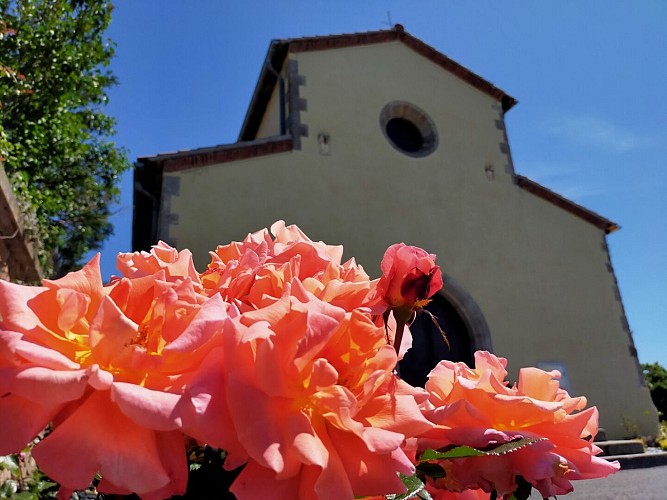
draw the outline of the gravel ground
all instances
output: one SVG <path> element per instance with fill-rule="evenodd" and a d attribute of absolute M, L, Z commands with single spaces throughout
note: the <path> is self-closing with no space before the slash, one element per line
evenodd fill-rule
<path fill-rule="evenodd" d="M 622 470 L 607 478 L 581 481 L 573 481 L 574 493 L 560 497 L 559 500 L 612 500 L 627 499 L 650 500 L 667 500 L 667 466 L 649 468 Z M 536 500 L 542 497 L 534 491 L 530 498 Z"/>

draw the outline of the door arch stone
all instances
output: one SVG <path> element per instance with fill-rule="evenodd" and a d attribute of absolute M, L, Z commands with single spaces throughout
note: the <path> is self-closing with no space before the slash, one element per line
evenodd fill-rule
<path fill-rule="evenodd" d="M 465 324 L 470 335 L 471 345 L 473 352 L 477 350 L 485 350 L 493 353 L 493 345 L 490 330 L 481 309 L 472 296 L 458 281 L 450 276 L 443 273 L 443 288 L 438 292 L 446 298 L 456 310 Z"/>

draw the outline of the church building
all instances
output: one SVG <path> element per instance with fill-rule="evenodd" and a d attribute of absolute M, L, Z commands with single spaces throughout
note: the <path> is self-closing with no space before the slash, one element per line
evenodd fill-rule
<path fill-rule="evenodd" d="M 583 395 L 600 410 L 600 423 L 611 439 L 655 434 L 658 418 L 643 378 L 605 239 L 619 226 L 514 171 L 504 116 L 517 103 L 513 97 L 395 25 L 392 29 L 363 33 L 276 40 L 271 43 L 237 143 L 140 158 L 135 173 L 133 250 L 147 250 L 159 240 L 193 251 L 198 269 L 205 270 L 209 250 L 282 220 L 299 226 L 310 238 L 344 246 L 346 258 L 354 256 L 372 277 L 379 277 L 379 263 L 388 245 L 398 242 L 419 246 L 437 255 L 446 283 L 430 306 L 452 343 L 449 350 L 429 321 L 415 324 L 415 348 L 401 374 L 418 384 L 441 357 L 470 362 L 474 351 L 483 348 L 508 359 L 509 378 L 516 381 L 519 367 L 533 366 L 562 372 L 561 384 L 573 395 Z"/>

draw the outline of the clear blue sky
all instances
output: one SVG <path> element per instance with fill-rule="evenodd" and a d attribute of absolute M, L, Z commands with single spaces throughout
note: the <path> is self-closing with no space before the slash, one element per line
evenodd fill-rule
<path fill-rule="evenodd" d="M 111 91 L 108 112 L 118 119 L 117 142 L 127 149 L 131 158 L 226 143 L 235 141 L 271 39 L 356 32 L 389 28 L 388 22 L 403 24 L 407 31 L 506 91 L 520 102 L 507 115 L 508 133 L 516 171 L 621 225 L 622 229 L 608 237 L 612 260 L 641 362 L 667 363 L 667 25 L 667 2 L 660 0 L 561 0 L 557 2 L 420 0 L 414 2 L 361 0 L 248 1 L 118 0 L 109 34 L 117 44 L 117 54 L 111 68 L 121 83 Z M 115 233 L 103 249 L 103 274 L 115 273 L 115 253 L 131 250 L 132 174 L 123 178 L 122 199 L 114 217 Z"/>

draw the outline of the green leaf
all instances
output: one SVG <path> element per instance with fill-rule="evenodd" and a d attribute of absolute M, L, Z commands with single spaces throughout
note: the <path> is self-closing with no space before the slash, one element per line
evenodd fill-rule
<path fill-rule="evenodd" d="M 417 493 L 417 497 L 421 498 L 423 500 L 433 500 L 431 496 L 427 490 L 425 489 L 424 489 Z"/>
<path fill-rule="evenodd" d="M 546 438 L 522 438 L 510 442 L 495 446 L 486 450 L 481 450 L 473 448 L 469 446 L 459 446 L 438 450 L 428 449 L 423 452 L 420 458 L 420 461 L 463 458 L 478 456 L 492 456 L 503 455 L 517 451 L 527 446 L 546 440 Z"/>
<path fill-rule="evenodd" d="M 7 470 L 13 474 L 17 475 L 19 472 L 19 464 L 16 455 L 7 455 L 5 456 L 0 456 L 0 470 Z"/>
<path fill-rule="evenodd" d="M 37 492 L 42 492 L 51 488 L 57 485 L 57 483 L 51 481 L 39 480 L 34 485 L 31 489 Z"/>
<path fill-rule="evenodd" d="M 27 491 L 23 491 L 12 496 L 12 500 L 39 500 L 40 497 L 38 493 L 31 492 Z"/>
<path fill-rule="evenodd" d="M 0 487 L 0 497 L 5 498 L 13 498 L 18 490 L 18 483 L 14 480 L 9 479 L 5 481 Z"/>
<path fill-rule="evenodd" d="M 458 446 L 445 451 L 437 451 L 432 449 L 428 449 L 423 452 L 420 458 L 420 461 L 424 461 L 446 459 L 464 458 L 485 455 L 485 452 L 476 449 L 468 446 Z"/>
<path fill-rule="evenodd" d="M 406 500 L 415 496 L 415 495 L 419 496 L 421 492 L 426 493 L 427 497 L 420 497 L 430 500 L 430 496 L 426 490 L 424 489 L 425 485 L 416 475 L 411 476 L 407 476 L 400 474 L 400 478 L 405 485 L 407 489 L 405 493 L 398 495 L 388 495 L 387 498 L 389 500 Z"/>

